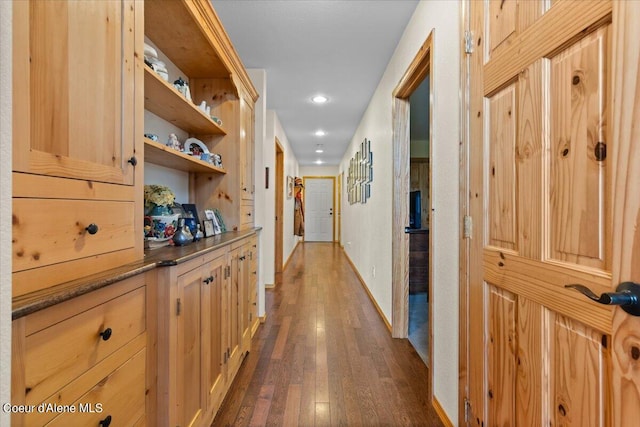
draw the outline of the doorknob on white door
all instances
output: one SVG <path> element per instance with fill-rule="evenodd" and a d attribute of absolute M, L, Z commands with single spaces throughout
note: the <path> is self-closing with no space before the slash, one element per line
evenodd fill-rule
<path fill-rule="evenodd" d="M 603 293 L 598 297 L 595 293 L 585 286 L 578 284 L 565 285 L 565 288 L 570 288 L 575 289 L 595 302 L 606 305 L 619 305 L 626 312 L 635 316 L 640 316 L 640 285 L 632 282 L 623 282 L 618 285 L 615 292 Z"/>

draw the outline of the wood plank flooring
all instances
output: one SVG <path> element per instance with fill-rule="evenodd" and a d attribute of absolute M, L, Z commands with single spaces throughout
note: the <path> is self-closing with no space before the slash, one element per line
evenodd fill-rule
<path fill-rule="evenodd" d="M 212 426 L 442 426 L 427 397 L 428 370 L 408 340 L 393 339 L 350 266 L 340 246 L 330 243 L 305 243 L 299 245 L 283 275 L 282 283 L 267 292 L 266 301 L 267 319 L 253 338 L 252 351 L 247 356 Z"/>

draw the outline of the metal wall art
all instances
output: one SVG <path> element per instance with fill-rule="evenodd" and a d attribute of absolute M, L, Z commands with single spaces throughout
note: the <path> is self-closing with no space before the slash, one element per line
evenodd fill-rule
<path fill-rule="evenodd" d="M 360 149 L 350 160 L 347 181 L 347 196 L 349 204 L 360 203 L 366 203 L 371 196 L 371 183 L 373 179 L 373 154 L 371 150 L 371 141 L 365 138 L 361 144 Z"/>

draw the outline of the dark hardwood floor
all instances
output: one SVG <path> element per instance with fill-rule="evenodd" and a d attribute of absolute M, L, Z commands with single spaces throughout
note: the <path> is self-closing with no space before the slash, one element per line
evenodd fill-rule
<path fill-rule="evenodd" d="M 252 341 L 252 350 L 247 356 L 212 426 L 442 426 L 427 397 L 428 369 L 407 340 L 392 339 L 389 332 L 349 264 L 339 245 L 328 243 L 306 243 L 299 245 L 283 275 L 282 284 L 266 292 L 267 320 L 258 330 Z"/>

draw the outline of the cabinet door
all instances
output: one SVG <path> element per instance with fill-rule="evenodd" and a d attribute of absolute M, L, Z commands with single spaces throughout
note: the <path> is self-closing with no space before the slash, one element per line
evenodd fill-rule
<path fill-rule="evenodd" d="M 220 256 L 209 262 L 204 266 L 205 284 L 203 295 L 202 318 L 202 332 L 204 352 L 204 361 L 203 366 L 206 383 L 207 401 L 209 405 L 218 406 L 222 401 L 225 385 L 224 370 L 226 346 L 223 342 L 225 336 L 223 330 L 223 288 L 226 282 L 224 275 L 224 270 L 226 266 L 226 253 L 222 253 Z M 211 413 L 210 407 L 207 413 Z"/>
<path fill-rule="evenodd" d="M 241 247 L 231 250 L 229 259 L 230 267 L 230 274 L 226 299 L 228 309 L 227 324 L 227 332 L 228 376 L 233 377 L 239 366 L 241 359 L 242 348 L 241 350 L 242 341 L 240 295 L 240 279 L 241 275 L 240 268 L 241 263 L 240 259 L 242 252 Z"/>
<path fill-rule="evenodd" d="M 142 9 L 131 0 L 113 1 L 32 1 L 14 2 L 13 9 L 13 88 L 13 133 L 13 171 L 130 185 L 134 184 L 134 168 L 128 161 L 134 154 L 136 107 L 136 97 L 142 97 L 142 86 L 136 83 L 135 51 L 142 28 L 134 28 Z"/>
<path fill-rule="evenodd" d="M 255 332 L 259 322 L 257 301 L 258 287 L 257 285 L 258 281 L 258 256 L 257 239 L 255 236 L 250 239 L 249 248 L 249 280 L 248 284 L 249 300 L 249 319 L 252 336 Z"/>
<path fill-rule="evenodd" d="M 254 200 L 254 114 L 253 103 L 247 101 L 242 97 L 240 98 L 241 122 L 240 137 L 241 163 L 242 177 L 241 190 L 243 200 Z"/>
<path fill-rule="evenodd" d="M 250 346 L 251 334 L 250 295 L 250 271 L 251 263 L 250 258 L 251 256 L 250 243 L 246 243 L 242 248 L 242 254 L 239 259 L 240 261 L 239 265 L 240 271 L 239 277 L 240 301 L 240 328 L 242 336 L 242 345 L 243 351 L 249 350 Z"/>
<path fill-rule="evenodd" d="M 203 299 L 202 294 L 204 287 L 201 268 L 197 268 L 178 277 L 177 337 L 176 341 L 177 353 L 176 379 L 177 391 L 177 416 L 176 425 L 185 426 L 197 425 L 203 415 L 205 404 L 202 382 L 203 377 L 202 358 L 201 309 Z"/>

